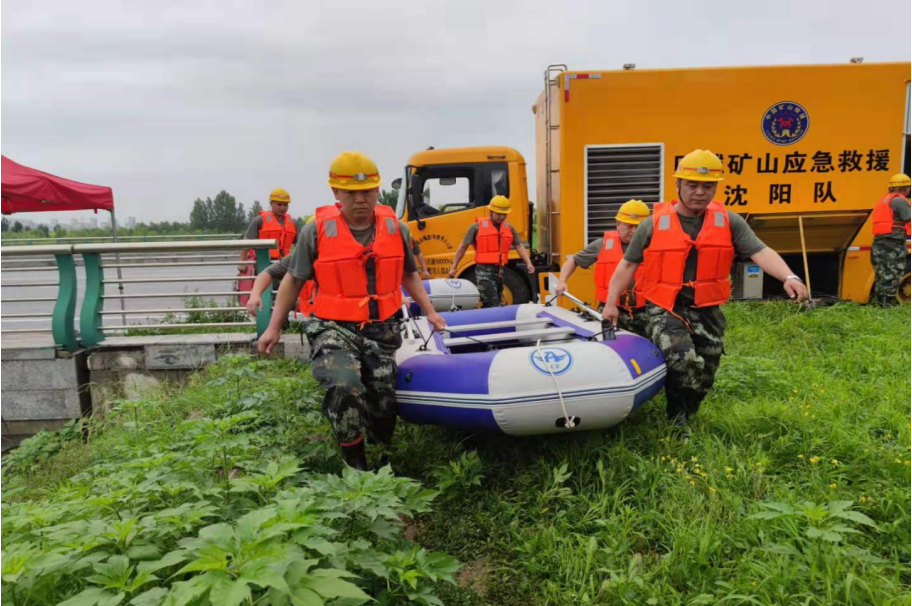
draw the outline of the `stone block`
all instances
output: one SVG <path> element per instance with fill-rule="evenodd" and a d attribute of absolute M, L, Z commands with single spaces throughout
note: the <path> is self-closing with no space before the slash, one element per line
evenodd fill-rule
<path fill-rule="evenodd" d="M 46 389 L 8 390 L 4 388 L 2 397 L 3 417 L 5 421 L 22 421 L 80 418 L 79 392 L 75 389 Z"/>
<path fill-rule="evenodd" d="M 56 348 L 52 347 L 37 347 L 35 348 L 3 348 L 0 357 L 3 361 L 26 360 L 54 360 L 57 356 Z"/>
<path fill-rule="evenodd" d="M 17 390 L 52 389 L 76 389 L 78 385 L 75 359 L 48 360 L 2 360 L 2 378 L 0 378 L 0 388 L 5 399 L 7 392 Z"/>
<path fill-rule="evenodd" d="M 143 367 L 144 359 L 144 353 L 141 351 L 96 351 L 88 355 L 88 364 L 89 370 L 94 372 L 106 370 L 136 370 Z"/>
<path fill-rule="evenodd" d="M 214 344 L 186 344 L 184 345 L 150 345 L 145 347 L 145 362 L 144 366 L 147 370 L 178 369 L 199 369 L 216 361 L 216 353 Z"/>
<path fill-rule="evenodd" d="M 140 372 L 130 372 L 125 375 L 123 381 L 123 391 L 126 398 L 131 399 L 141 399 L 150 391 L 156 390 L 160 385 L 160 381 L 153 376 Z"/>

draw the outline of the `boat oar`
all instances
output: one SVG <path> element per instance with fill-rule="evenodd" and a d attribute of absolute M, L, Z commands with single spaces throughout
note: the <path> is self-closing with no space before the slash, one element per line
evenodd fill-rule
<path fill-rule="evenodd" d="M 580 308 L 586 312 L 595 319 L 602 323 L 603 330 L 589 338 L 594 341 L 596 336 L 604 336 L 606 340 L 613 340 L 616 338 L 615 331 L 615 327 L 609 323 L 607 327 L 601 313 L 589 306 L 584 302 L 570 293 L 566 291 L 560 295 L 555 295 L 554 298 L 558 296 L 564 296 L 580 306 Z"/>

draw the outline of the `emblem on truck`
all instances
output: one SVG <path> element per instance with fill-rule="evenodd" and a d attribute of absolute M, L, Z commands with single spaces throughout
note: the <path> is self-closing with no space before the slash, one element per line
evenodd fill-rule
<path fill-rule="evenodd" d="M 805 136 L 809 127 L 809 119 L 808 114 L 804 107 L 797 103 L 789 101 L 784 101 L 775 104 L 766 110 L 762 119 L 761 128 L 764 135 L 771 143 L 782 146 L 794 144 Z"/>

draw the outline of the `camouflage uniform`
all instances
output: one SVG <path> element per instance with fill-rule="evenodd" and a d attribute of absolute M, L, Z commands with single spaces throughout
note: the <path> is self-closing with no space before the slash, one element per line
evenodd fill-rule
<path fill-rule="evenodd" d="M 893 305 L 898 303 L 897 292 L 906 269 L 906 253 L 905 240 L 885 237 L 879 237 L 874 240 L 871 251 L 871 259 L 875 272 L 874 296 L 873 303 L 881 305 Z"/>
<path fill-rule="evenodd" d="M 668 417 L 673 420 L 680 411 L 694 416 L 713 383 L 724 349 L 723 345 L 726 320 L 719 306 L 695 308 L 689 306 L 675 305 L 673 314 L 649 302 L 647 306 L 648 326 L 648 336 L 665 356 L 667 368 L 665 387 Z"/>
<path fill-rule="evenodd" d="M 304 331 L 312 346 L 312 368 L 314 377 L 326 390 L 323 402 L 323 409 L 339 442 L 344 444 L 358 441 L 366 431 L 369 442 L 388 447 L 392 439 L 397 417 L 395 397 L 396 372 L 395 354 L 402 342 L 398 321 L 391 318 L 383 322 L 369 323 L 362 326 L 356 322 L 337 322 L 312 317 L 305 322 Z"/>
<path fill-rule="evenodd" d="M 489 264 L 479 264 L 475 266 L 475 280 L 479 293 L 483 308 L 494 307 L 499 307 L 502 302 L 502 297 L 504 284 L 503 275 L 503 267 L 499 265 Z"/>
<path fill-rule="evenodd" d="M 618 326 L 619 328 L 649 339 L 648 332 L 648 327 L 649 317 L 645 308 L 635 308 L 629 311 L 627 308 L 619 307 Z"/>

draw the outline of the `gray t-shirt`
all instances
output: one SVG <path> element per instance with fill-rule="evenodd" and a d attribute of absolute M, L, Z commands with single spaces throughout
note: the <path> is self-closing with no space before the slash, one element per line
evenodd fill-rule
<path fill-rule="evenodd" d="M 596 262 L 605 238 L 600 238 L 590 242 L 584 249 L 572 256 L 577 266 L 584 269 L 588 268 Z M 626 252 L 628 244 L 621 242 L 622 251 Z"/>
<path fill-rule="evenodd" d="M 246 231 L 244 234 L 242 239 L 259 239 L 259 233 L 262 228 L 263 222 L 263 218 L 260 214 L 252 220 L 248 226 Z M 296 232 L 293 244 L 297 243 L 300 233 L 301 232 Z M 290 220 L 287 216 L 286 216 L 286 220 Z"/>
<path fill-rule="evenodd" d="M 890 206 L 893 211 L 893 218 L 894 222 L 909 222 L 912 214 L 910 204 L 902 196 L 896 196 L 891 199 Z M 907 237 L 903 228 L 894 228 L 890 233 L 877 235 L 874 239 L 895 239 L 905 241 Z"/>
<path fill-rule="evenodd" d="M 276 281 L 282 280 L 288 271 L 292 255 L 291 253 L 267 267 L 265 271 Z"/>
<path fill-rule="evenodd" d="M 479 228 L 477 221 L 471 225 L 466 233 L 465 237 L 463 239 L 462 243 L 468 245 L 474 245 Z M 513 236 L 512 246 L 516 246 L 522 243 L 515 228 L 511 224 L 507 223 L 505 224 L 511 229 Z M 499 230 L 503 224 L 494 224 Z"/>
<path fill-rule="evenodd" d="M 744 219 L 735 213 L 727 210 L 733 245 L 737 259 L 747 259 L 764 249 L 766 245 L 758 238 Z M 643 251 L 650 245 L 653 232 L 653 215 L 641 222 L 625 252 L 624 258 L 629 262 L 638 264 L 643 262 Z M 696 239 L 703 227 L 703 222 L 707 213 L 697 217 L 688 217 L 677 214 L 683 230 L 691 239 Z M 697 256 L 696 248 L 693 248 L 686 259 L 683 281 L 687 282 L 696 280 Z M 688 301 L 693 301 L 693 287 L 684 286 L 679 296 Z"/>
<path fill-rule="evenodd" d="M 289 256 L 290 260 L 287 267 L 287 272 L 299 279 L 310 280 L 314 278 L 313 262 L 317 259 L 317 225 L 315 221 L 304 226 L 299 233 L 300 237 L 297 246 Z M 411 273 L 416 272 L 417 268 L 414 256 L 409 245 L 411 239 L 408 226 L 399 220 L 399 228 L 405 254 L 404 263 L 404 273 Z M 374 241 L 375 227 L 359 230 L 350 229 L 355 240 L 363 246 L 369 246 Z M 369 290 L 374 288 L 374 278 L 369 274 Z"/>

